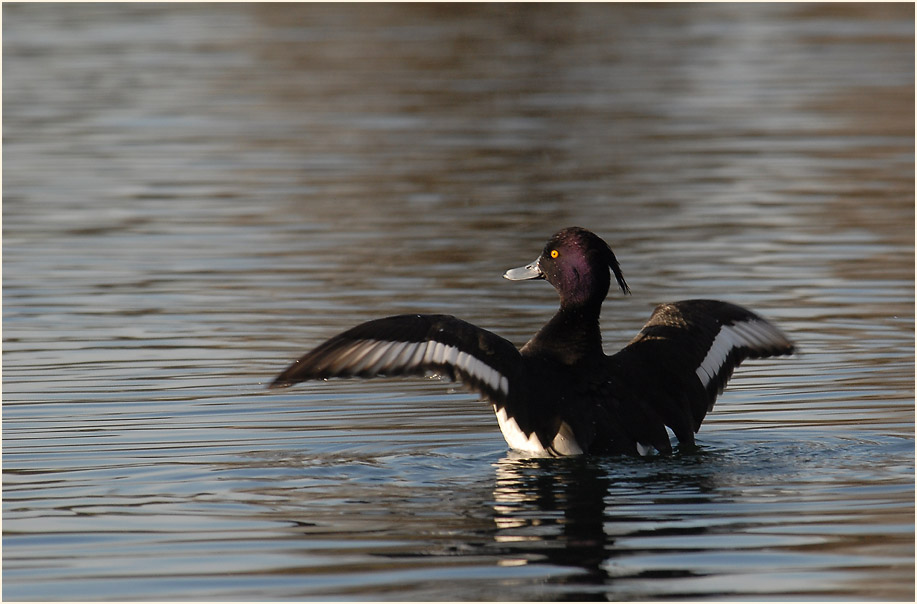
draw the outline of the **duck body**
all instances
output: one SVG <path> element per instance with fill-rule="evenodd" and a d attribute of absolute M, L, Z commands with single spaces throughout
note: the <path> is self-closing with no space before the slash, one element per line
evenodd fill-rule
<path fill-rule="evenodd" d="M 437 374 L 461 381 L 491 402 L 509 448 L 533 455 L 626 454 L 671 453 L 672 447 L 666 427 L 670 428 L 682 446 L 693 446 L 695 434 L 734 370 L 745 359 L 791 354 L 795 345 L 773 324 L 737 304 L 711 300 L 688 300 L 658 306 L 637 336 L 619 352 L 608 357 L 602 347 L 599 316 L 613 274 L 624 293 L 630 292 L 611 248 L 594 233 L 572 226 L 555 234 L 534 263 L 504 273 L 509 280 L 546 279 L 561 295 L 560 307 L 552 319 L 521 349 L 498 335 L 448 315 L 401 315 L 365 322 L 328 340 L 289 366 L 270 386 L 281 387 L 312 379 Z"/>

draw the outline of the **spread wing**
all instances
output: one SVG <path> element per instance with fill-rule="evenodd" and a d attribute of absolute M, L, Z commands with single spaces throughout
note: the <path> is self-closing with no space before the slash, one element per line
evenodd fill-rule
<path fill-rule="evenodd" d="M 792 354 L 796 347 L 779 329 L 767 320 L 744 308 L 730 303 L 708 300 L 689 300 L 658 306 L 647 323 L 627 347 L 610 359 L 618 368 L 621 389 L 629 390 L 628 400 L 637 400 L 647 407 L 645 413 L 671 428 L 681 443 L 690 444 L 695 441 L 693 436 L 725 387 L 735 368 L 746 359 Z M 656 433 L 662 426 L 646 427 Z"/>
<path fill-rule="evenodd" d="M 451 316 L 414 314 L 394 316 L 363 323 L 328 340 L 293 363 L 272 382 L 270 388 L 285 387 L 306 380 L 339 377 L 360 377 L 420 375 L 434 372 L 462 382 L 498 406 L 505 404 L 510 394 L 510 385 L 521 366 L 521 356 L 513 344 L 493 333 Z"/>

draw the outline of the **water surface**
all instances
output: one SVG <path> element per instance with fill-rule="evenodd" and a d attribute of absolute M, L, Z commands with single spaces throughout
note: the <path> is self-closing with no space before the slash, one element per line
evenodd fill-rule
<path fill-rule="evenodd" d="M 911 5 L 553 5 L 531 6 L 6 4 L 3 36 L 3 595 L 6 600 L 241 599 L 461 600 L 478 599 L 912 599 L 914 592 L 914 11 Z M 532 260 L 552 231 L 574 223 L 591 228 L 613 244 L 634 295 L 606 301 L 602 327 L 609 353 L 630 340 L 657 302 L 690 297 L 718 297 L 753 307 L 793 335 L 801 355 L 744 364 L 698 434 L 699 452 L 664 458 L 531 460 L 508 453 L 489 407 L 455 385 L 427 379 L 323 382 L 268 392 L 264 385 L 292 360 L 325 338 L 368 318 L 415 311 L 454 314 L 522 344 L 553 313 L 557 295 L 543 282 L 510 283 L 501 272 Z"/>

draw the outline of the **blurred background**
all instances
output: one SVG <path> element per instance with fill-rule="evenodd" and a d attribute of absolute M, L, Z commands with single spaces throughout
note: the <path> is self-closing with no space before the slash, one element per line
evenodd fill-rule
<path fill-rule="evenodd" d="M 914 6 L 909 4 L 3 4 L 3 596 L 7 599 L 612 599 L 679 597 L 910 599 L 914 584 Z M 536 257 L 552 232 L 573 224 L 594 230 L 614 247 L 634 295 L 611 294 L 602 317 L 607 353 L 624 346 L 659 302 L 696 297 L 727 299 L 750 307 L 778 323 L 800 345 L 801 355 L 743 365 L 698 436 L 701 453 L 654 460 L 523 460 L 508 454 L 489 407 L 454 385 L 425 379 L 319 383 L 271 393 L 263 387 L 293 359 L 331 335 L 367 319 L 404 312 L 452 313 L 522 344 L 553 314 L 557 294 L 542 282 L 510 283 L 499 275 Z"/>

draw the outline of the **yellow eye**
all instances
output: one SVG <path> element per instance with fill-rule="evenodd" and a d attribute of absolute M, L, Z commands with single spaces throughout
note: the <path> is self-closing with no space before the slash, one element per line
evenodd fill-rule
<path fill-rule="evenodd" d="M 551 258 L 555 259 L 559 256 L 559 252 L 555 249 L 553 250 L 551 250 L 550 254 Z"/>

